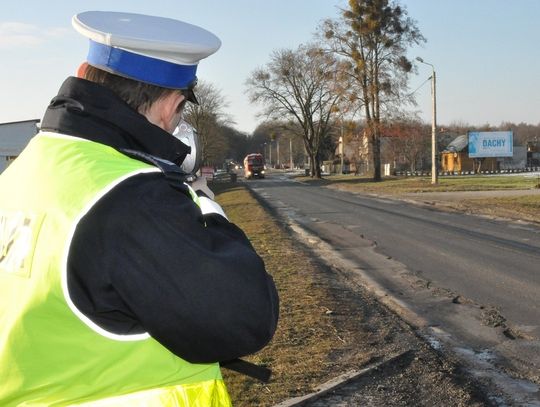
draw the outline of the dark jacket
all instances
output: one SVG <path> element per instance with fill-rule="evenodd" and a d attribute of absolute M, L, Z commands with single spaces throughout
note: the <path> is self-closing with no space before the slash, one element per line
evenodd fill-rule
<path fill-rule="evenodd" d="M 70 296 L 79 310 L 104 329 L 119 334 L 147 332 L 175 354 L 191 362 L 214 362 L 228 360 L 255 352 L 267 344 L 275 332 L 278 316 L 278 297 L 272 278 L 266 273 L 263 261 L 256 253 L 243 232 L 219 214 L 203 215 L 185 188 L 172 188 L 161 173 L 139 174 L 121 183 L 106 195 L 85 215 L 77 226 L 68 256 L 68 285 Z M 132 109 L 108 89 L 83 79 L 68 78 L 48 108 L 42 122 L 42 130 L 72 135 L 121 149 L 137 150 L 180 164 L 188 151 L 185 145 Z"/>

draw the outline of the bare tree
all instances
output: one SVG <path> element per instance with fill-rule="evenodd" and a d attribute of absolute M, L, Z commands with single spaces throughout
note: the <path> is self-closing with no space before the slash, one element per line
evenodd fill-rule
<path fill-rule="evenodd" d="M 228 103 L 220 90 L 210 83 L 202 81 L 199 81 L 196 88 L 196 95 L 200 105 L 189 103 L 185 107 L 184 116 L 185 120 L 193 126 L 197 131 L 199 135 L 202 158 L 202 162 L 207 165 L 217 165 L 223 160 L 227 147 L 227 139 L 221 130 L 223 126 L 231 123 L 230 117 L 223 111 L 228 107 Z"/>
<path fill-rule="evenodd" d="M 401 120 L 392 122 L 382 128 L 382 136 L 385 140 L 385 146 L 384 148 L 386 157 L 397 165 L 398 163 L 408 165 L 410 171 L 413 172 L 421 168 L 423 163 L 427 162 L 427 152 L 429 151 L 430 139 L 430 129 L 424 124 L 416 120 L 401 119 Z"/>
<path fill-rule="evenodd" d="M 513 130 L 514 134 L 514 145 L 519 146 L 527 146 L 528 142 L 540 139 L 540 125 L 533 125 L 521 122 L 522 123 L 517 124 L 510 122 L 503 122 L 498 126 L 498 130 L 504 131 L 509 130 Z"/>
<path fill-rule="evenodd" d="M 269 119 L 290 119 L 298 124 L 298 129 L 303 140 L 305 149 L 310 159 L 310 174 L 321 179 L 320 160 L 320 148 L 324 139 L 329 133 L 329 121 L 345 88 L 341 84 L 339 74 L 339 67 L 334 57 L 330 54 L 322 52 L 319 47 L 302 45 L 296 50 L 287 49 L 274 52 L 271 56 L 271 60 L 265 67 L 255 70 L 247 81 L 251 101 L 263 104 L 263 112 Z"/>
<path fill-rule="evenodd" d="M 341 20 L 326 20 L 323 24 L 323 32 L 332 51 L 349 62 L 349 74 L 358 87 L 364 111 L 366 125 L 371 147 L 371 154 L 373 161 L 373 179 L 377 181 L 381 179 L 381 163 L 380 150 L 381 122 L 385 107 L 404 100 L 408 74 L 413 66 L 406 56 L 407 47 L 425 41 L 413 20 L 407 17 L 406 10 L 392 0 L 349 0 L 349 9 L 343 10 Z"/>
<path fill-rule="evenodd" d="M 303 133 L 296 122 L 287 121 L 272 120 L 260 123 L 254 131 L 252 138 L 252 150 L 260 152 L 264 155 L 265 161 L 269 162 L 270 158 L 270 150 L 274 151 L 272 158 L 276 158 L 276 144 L 273 140 L 281 142 L 282 163 L 286 164 L 290 164 L 292 151 L 292 160 L 293 166 L 305 162 L 305 151 L 303 139 L 297 135 Z"/>

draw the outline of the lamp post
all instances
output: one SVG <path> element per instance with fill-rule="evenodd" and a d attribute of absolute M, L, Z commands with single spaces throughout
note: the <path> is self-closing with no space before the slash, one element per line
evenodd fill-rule
<path fill-rule="evenodd" d="M 341 164 L 340 170 L 340 174 L 343 174 L 343 170 L 344 160 L 343 153 L 344 149 L 343 144 L 343 138 L 342 134 L 339 138 L 339 149 L 338 149 L 340 156 L 340 166 Z"/>
<path fill-rule="evenodd" d="M 294 164 L 293 161 L 293 155 L 292 140 L 292 136 L 289 140 L 290 158 L 290 169 L 292 172 Z"/>
<path fill-rule="evenodd" d="M 261 144 L 263 152 L 262 155 L 263 153 L 263 159 L 265 165 L 266 163 L 266 157 L 267 159 L 266 151 L 266 147 L 267 143 L 265 142 Z"/>
<path fill-rule="evenodd" d="M 424 64 L 431 66 L 432 70 L 431 82 L 432 86 L 432 144 L 432 179 L 431 183 L 434 184 L 438 183 L 437 153 L 436 127 L 436 75 L 434 67 L 432 64 L 426 62 L 421 58 L 417 56 L 416 60 Z"/>
<path fill-rule="evenodd" d="M 277 156 L 276 160 L 276 164 L 277 168 L 280 168 L 280 160 L 279 143 L 279 138 L 276 138 L 276 156 Z"/>

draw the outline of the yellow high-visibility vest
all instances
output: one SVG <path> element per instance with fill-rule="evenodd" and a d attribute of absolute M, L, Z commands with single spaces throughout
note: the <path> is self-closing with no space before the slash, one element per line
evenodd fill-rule
<path fill-rule="evenodd" d="M 0 406 L 55 406 L 78 405 L 107 406 L 230 406 L 230 399 L 222 379 L 218 364 L 192 364 L 176 356 L 147 334 L 121 335 L 108 332 L 95 324 L 77 309 L 69 296 L 67 285 L 67 263 L 70 244 L 78 222 L 105 194 L 125 179 L 144 172 L 159 172 L 157 168 L 130 158 L 108 146 L 74 137 L 51 133 L 39 133 L 22 153 L 0 177 Z"/>

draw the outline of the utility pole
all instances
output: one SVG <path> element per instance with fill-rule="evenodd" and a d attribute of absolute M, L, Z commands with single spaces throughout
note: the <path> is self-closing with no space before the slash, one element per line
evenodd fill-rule
<path fill-rule="evenodd" d="M 270 141 L 269 144 L 269 153 L 270 169 L 272 166 L 272 141 Z"/>
<path fill-rule="evenodd" d="M 340 144 L 339 149 L 341 161 L 341 174 L 343 174 L 344 158 L 344 146 L 343 127 L 343 116 L 341 117 L 340 130 L 340 135 L 339 142 Z"/>
<path fill-rule="evenodd" d="M 276 146 L 277 150 L 276 152 L 277 156 L 276 163 L 278 168 L 280 168 L 280 162 L 279 145 L 279 138 L 277 138 L 276 141 Z"/>
<path fill-rule="evenodd" d="M 436 128 L 436 75 L 434 67 L 432 64 L 425 62 L 422 58 L 418 57 L 415 59 L 424 64 L 431 66 L 432 70 L 431 84 L 432 104 L 432 172 L 432 179 L 431 184 L 438 184 L 438 177 L 437 158 L 438 154 L 437 151 Z"/>
<path fill-rule="evenodd" d="M 432 180 L 432 184 L 438 184 L 438 168 L 437 163 L 438 153 L 437 149 L 436 128 L 436 73 L 432 65 Z"/>
<path fill-rule="evenodd" d="M 290 166 L 290 170 L 293 170 L 293 157 L 292 142 L 292 138 L 290 138 Z"/>
<path fill-rule="evenodd" d="M 338 149 L 340 156 L 340 173 L 343 174 L 344 157 L 343 156 L 343 136 L 340 136 L 339 139 L 339 145 Z"/>

